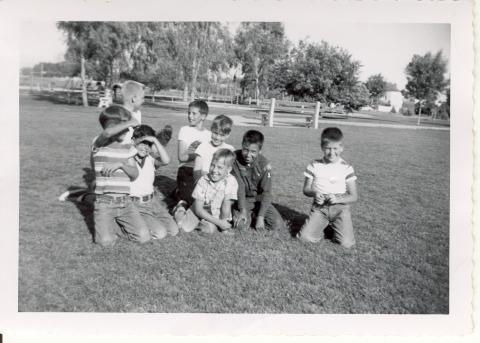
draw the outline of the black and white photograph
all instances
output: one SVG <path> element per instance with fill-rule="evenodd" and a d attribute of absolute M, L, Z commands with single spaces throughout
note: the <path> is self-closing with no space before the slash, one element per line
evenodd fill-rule
<path fill-rule="evenodd" d="M 153 331 L 180 334 L 215 333 L 322 334 L 321 326 L 343 335 L 362 331 L 362 320 L 373 328 L 366 315 L 374 315 L 379 321 L 373 333 L 406 333 L 407 326 L 428 334 L 469 333 L 472 296 L 473 62 L 470 1 L 418 4 L 419 13 L 409 12 L 413 2 L 380 2 L 366 15 L 346 10 L 345 2 L 315 1 L 315 9 L 326 8 L 319 21 L 305 6 L 290 14 L 291 3 L 268 2 L 272 12 L 260 19 L 248 11 L 265 10 L 261 1 L 248 4 L 230 3 L 244 11 L 234 15 L 219 4 L 220 13 L 207 12 L 214 5 L 206 3 L 198 16 L 191 7 L 188 19 L 171 8 L 166 15 L 130 15 L 127 3 L 111 1 L 97 7 L 99 12 L 91 15 L 78 3 L 80 16 L 67 12 L 35 17 L 33 8 L 17 7 L 17 53 L 3 58 L 18 61 L 8 67 L 19 83 L 9 83 L 18 114 L 12 114 L 17 130 L 13 152 L 18 161 L 5 161 L 18 176 L 8 179 L 17 207 L 11 208 L 11 239 L 15 285 L 7 307 L 15 313 L 13 328 L 20 330 L 22 321 L 58 316 L 69 330 L 80 313 L 93 327 L 103 327 L 95 315 L 126 315 L 115 326 L 127 325 L 130 314 L 146 318 L 139 327 L 158 325 Z M 163 8 L 158 4 L 146 2 L 143 13 Z M 361 315 L 344 317 L 356 322 L 350 326 L 340 323 L 338 315 Z M 322 324 L 302 323 L 303 318 L 316 318 Z M 399 325 L 388 332 L 391 318 L 397 318 Z M 287 13 L 275 14 L 276 5 Z M 193 318 L 197 324 L 182 326 Z M 399 10 L 397 19 L 390 10 Z"/>

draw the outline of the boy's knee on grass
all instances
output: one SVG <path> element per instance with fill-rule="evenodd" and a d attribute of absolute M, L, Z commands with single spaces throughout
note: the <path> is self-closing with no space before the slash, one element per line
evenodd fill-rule
<path fill-rule="evenodd" d="M 106 239 L 95 239 L 94 242 L 99 245 L 106 248 L 115 246 L 116 240 L 117 239 L 108 238 Z"/>
<path fill-rule="evenodd" d="M 152 239 L 155 240 L 159 240 L 165 238 L 168 234 L 167 229 L 162 226 L 160 226 L 150 229 L 150 234 Z"/>
<path fill-rule="evenodd" d="M 133 240 L 138 243 L 142 243 L 141 244 L 148 242 L 152 237 L 149 231 L 150 230 L 144 229 L 140 230 L 139 231 L 135 236 Z"/>

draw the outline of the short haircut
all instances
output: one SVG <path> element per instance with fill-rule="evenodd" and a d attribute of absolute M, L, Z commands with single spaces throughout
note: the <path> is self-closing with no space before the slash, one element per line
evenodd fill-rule
<path fill-rule="evenodd" d="M 264 136 L 260 131 L 256 130 L 249 130 L 243 135 L 242 144 L 242 145 L 246 145 L 257 144 L 261 150 L 264 140 Z"/>
<path fill-rule="evenodd" d="M 335 127 L 328 127 L 322 131 L 321 138 L 321 144 L 322 146 L 327 143 L 330 142 L 341 142 L 343 139 L 343 134 L 341 130 L 339 128 Z"/>
<path fill-rule="evenodd" d="M 113 125 L 116 125 L 122 122 L 127 121 L 131 119 L 131 112 L 122 106 L 118 105 L 111 105 L 105 109 L 101 112 L 99 117 L 99 121 L 103 129 Z"/>
<path fill-rule="evenodd" d="M 190 102 L 188 106 L 188 108 L 194 107 L 198 108 L 200 113 L 203 115 L 207 115 L 209 111 L 209 108 L 206 102 L 202 100 L 195 100 L 191 102 Z"/>
<path fill-rule="evenodd" d="M 233 123 L 232 119 L 225 115 L 219 115 L 214 118 L 214 119 L 211 125 L 211 131 L 217 131 L 222 134 L 226 134 L 224 135 L 230 134 Z"/>
<path fill-rule="evenodd" d="M 143 84 L 136 81 L 130 80 L 128 80 L 123 83 L 121 91 L 124 99 L 129 99 L 133 98 L 133 96 L 137 95 L 140 91 L 144 91 L 145 86 Z"/>
<path fill-rule="evenodd" d="M 229 167 L 232 167 L 235 159 L 235 155 L 231 150 L 227 149 L 219 149 L 213 154 L 212 161 L 213 162 L 223 158 L 224 160 L 225 165 Z"/>
<path fill-rule="evenodd" d="M 135 139 L 147 136 L 155 136 L 155 132 L 153 128 L 147 125 L 141 125 L 136 128 L 135 129 L 132 135 L 132 138 Z"/>

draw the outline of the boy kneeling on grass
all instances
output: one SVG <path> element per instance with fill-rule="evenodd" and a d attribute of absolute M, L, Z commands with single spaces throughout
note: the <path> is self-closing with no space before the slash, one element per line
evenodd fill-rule
<path fill-rule="evenodd" d="M 201 177 L 196 184 L 192 196 L 194 200 L 193 204 L 187 212 L 182 206 L 177 207 L 174 216 L 178 226 L 186 232 L 190 232 L 196 229 L 202 232 L 212 234 L 219 231 L 226 233 L 230 233 L 232 216 L 231 210 L 232 204 L 237 198 L 238 185 L 234 176 L 230 174 L 235 156 L 229 149 L 220 149 L 213 154 L 208 174 Z"/>
<path fill-rule="evenodd" d="M 304 173 L 305 178 L 303 191 L 306 196 L 315 198 L 312 207 L 309 217 L 297 235 L 299 239 L 309 242 L 320 242 L 324 237 L 324 230 L 329 224 L 334 232 L 334 240 L 347 248 L 353 247 L 355 242 L 349 204 L 357 201 L 356 176 L 353 167 L 343 160 L 340 156 L 343 151 L 343 135 L 340 129 L 333 127 L 324 129 L 321 135 L 321 148 L 323 152 L 323 158 L 311 162 Z"/>
<path fill-rule="evenodd" d="M 256 130 L 249 130 L 244 135 L 242 141 L 242 149 L 235 151 L 236 160 L 233 165 L 233 169 L 232 174 L 235 176 L 239 186 L 237 208 L 234 217 L 235 227 L 241 229 L 250 228 L 253 222 L 253 227 L 258 230 L 267 229 L 284 229 L 286 225 L 281 215 L 272 204 L 272 197 L 271 190 L 272 186 L 271 173 L 271 169 L 268 159 L 261 154 L 261 150 L 264 142 L 264 137 L 262 133 Z"/>
<path fill-rule="evenodd" d="M 155 136 L 155 131 L 149 126 L 145 125 L 141 125 L 133 131 L 132 138 L 138 153 L 134 157 L 138 171 L 138 177 L 130 184 L 130 196 L 150 232 L 152 239 L 161 239 L 165 237 L 169 234 L 175 236 L 178 232 L 178 227 L 166 208 L 159 203 L 159 199 L 154 193 L 155 170 L 161 166 L 167 165 L 170 161 L 168 154 L 163 146 Z M 151 155 L 154 154 L 155 158 Z"/>
<path fill-rule="evenodd" d="M 130 144 L 122 143 L 129 127 L 138 125 L 137 120 L 132 120 L 130 111 L 122 106 L 112 105 L 104 110 L 100 115 L 99 120 L 104 132 L 94 139 L 91 150 L 91 160 L 95 174 L 94 192 L 95 196 L 94 208 L 95 242 L 103 246 L 112 246 L 116 240 L 116 236 L 123 236 L 130 240 L 142 243 L 150 241 L 150 234 L 140 214 L 135 207 L 129 195 L 131 181 L 138 177 L 138 170 L 133 157 L 136 155 L 136 149 Z"/>

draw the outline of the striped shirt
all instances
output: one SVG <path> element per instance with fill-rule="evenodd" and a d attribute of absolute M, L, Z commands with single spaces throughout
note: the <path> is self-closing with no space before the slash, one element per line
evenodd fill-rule
<path fill-rule="evenodd" d="M 313 160 L 307 167 L 304 173 L 304 177 L 313 179 L 313 187 L 321 193 L 324 194 L 342 194 L 346 192 L 346 181 L 351 181 L 356 180 L 356 176 L 353 167 L 348 164 L 341 157 L 336 163 L 326 163 L 323 159 L 317 160 Z"/>
<path fill-rule="evenodd" d="M 95 194 L 117 193 L 122 194 L 130 194 L 130 178 L 122 169 L 118 169 L 110 176 L 105 176 L 101 175 L 101 171 L 105 166 L 120 162 L 122 163 L 134 156 L 137 152 L 135 148 L 130 144 L 123 144 L 115 141 L 107 146 L 99 147 L 92 146 L 92 158 L 95 171 Z"/>

